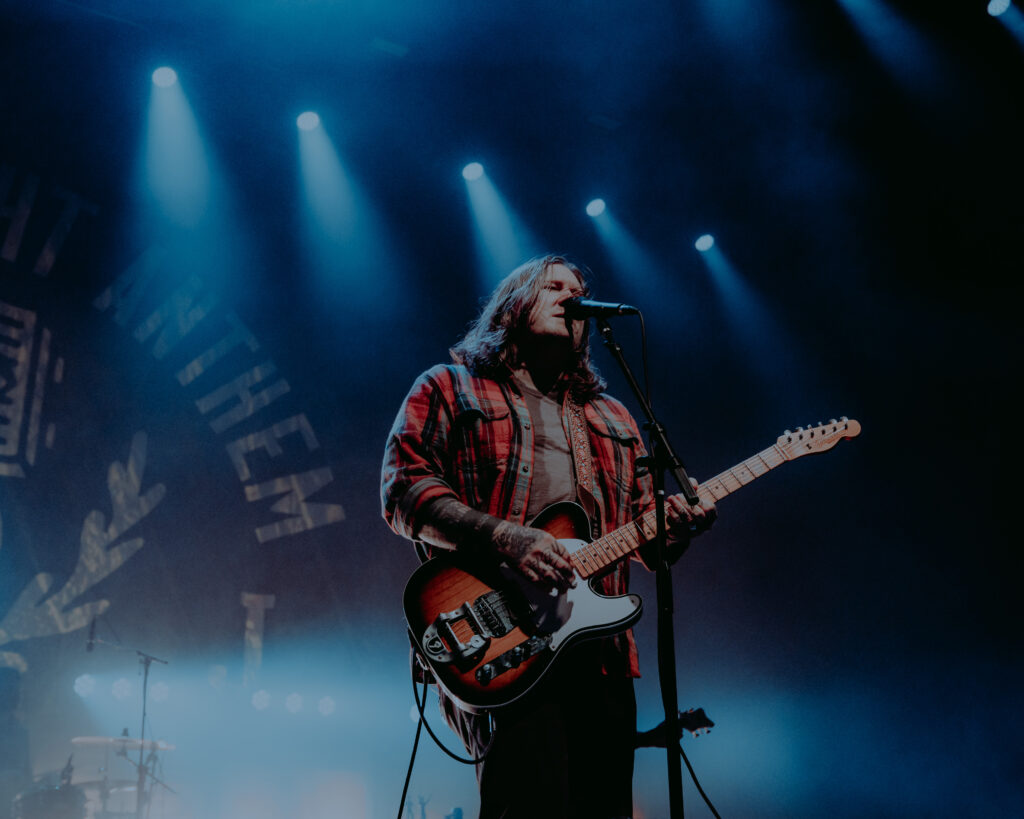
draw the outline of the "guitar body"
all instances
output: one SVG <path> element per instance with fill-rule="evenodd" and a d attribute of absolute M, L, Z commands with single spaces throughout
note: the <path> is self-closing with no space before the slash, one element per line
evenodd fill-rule
<path fill-rule="evenodd" d="M 414 572 L 405 589 L 404 607 L 409 629 L 421 653 L 444 690 L 466 710 L 477 711 L 498 708 L 519 699 L 537 684 L 561 652 L 581 640 L 613 634 L 627 629 L 640 618 L 642 605 L 640 597 L 630 594 L 610 598 L 595 591 L 589 583 L 579 579 L 576 587 L 563 592 L 543 592 L 512 569 L 477 566 L 455 552 L 431 559 Z M 575 503 L 565 502 L 547 507 L 530 525 L 552 534 L 571 554 L 590 542 L 590 527 L 585 511 Z"/>

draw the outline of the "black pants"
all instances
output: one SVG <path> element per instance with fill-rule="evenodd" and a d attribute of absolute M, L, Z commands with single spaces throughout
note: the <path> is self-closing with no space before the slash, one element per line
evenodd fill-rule
<path fill-rule="evenodd" d="M 534 691 L 520 701 L 492 713 L 494 740 L 486 760 L 477 766 L 481 803 L 480 819 L 618 819 L 632 816 L 633 745 L 635 736 L 636 704 L 632 678 L 602 674 L 597 642 L 587 642 L 563 655 Z M 442 709 L 447 720 L 474 757 L 480 755 L 491 735 L 487 716 L 467 713 L 442 697 Z"/>

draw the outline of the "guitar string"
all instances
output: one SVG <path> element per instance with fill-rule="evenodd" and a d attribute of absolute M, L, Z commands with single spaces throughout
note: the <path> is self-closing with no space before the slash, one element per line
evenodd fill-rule
<path fill-rule="evenodd" d="M 704 482 L 697 488 L 698 496 L 705 495 L 702 500 L 720 500 L 791 459 L 785 455 L 780 444 L 775 444 Z M 582 577 L 586 577 L 608 566 L 636 550 L 642 543 L 635 534 L 627 529 L 627 524 L 577 550 L 571 558 Z M 649 530 L 652 524 L 654 514 L 653 510 L 642 515 L 634 522 L 648 539 L 652 536 Z M 800 452 L 795 458 L 807 453 Z M 825 440 L 828 433 L 819 440 Z"/>

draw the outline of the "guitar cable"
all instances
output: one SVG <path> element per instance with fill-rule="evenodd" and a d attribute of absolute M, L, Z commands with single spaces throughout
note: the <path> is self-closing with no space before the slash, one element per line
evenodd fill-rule
<path fill-rule="evenodd" d="M 421 732 L 424 727 L 439 749 L 454 760 L 462 764 L 475 765 L 485 760 L 491 749 L 495 736 L 492 725 L 489 730 L 489 739 L 480 756 L 475 758 L 462 757 L 449 749 L 439 738 L 426 720 L 425 711 L 429 682 L 426 674 L 432 675 L 430 668 L 422 661 L 418 663 L 423 673 L 423 682 L 422 699 L 417 686 L 416 666 L 418 657 L 417 650 L 413 647 L 410 651 L 410 674 L 414 697 L 419 717 L 409 764 L 402 792 L 397 819 L 402 819 L 402 812 L 406 799 L 418 748 Z"/>
<path fill-rule="evenodd" d="M 702 798 L 710 811 L 716 819 L 721 819 L 721 817 L 703 789 L 689 760 L 683 750 L 681 743 L 677 741 L 677 749 L 691 776 L 693 782 Z"/>

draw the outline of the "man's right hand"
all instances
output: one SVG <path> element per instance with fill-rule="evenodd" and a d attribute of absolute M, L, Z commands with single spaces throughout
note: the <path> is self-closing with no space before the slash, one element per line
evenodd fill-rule
<path fill-rule="evenodd" d="M 521 572 L 528 580 L 546 589 L 557 588 L 561 593 L 576 585 L 576 575 L 566 550 L 552 535 L 542 530 L 504 521 L 494 530 L 493 539 L 496 550 L 505 558 L 509 565 Z"/>

